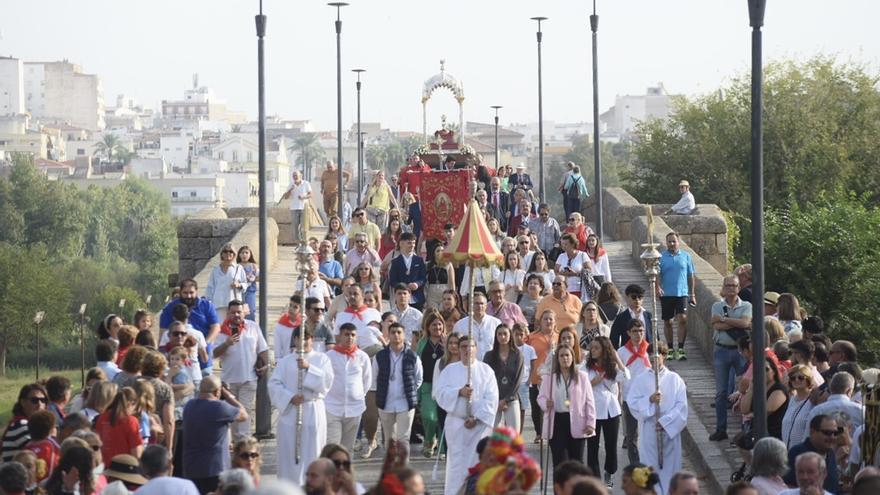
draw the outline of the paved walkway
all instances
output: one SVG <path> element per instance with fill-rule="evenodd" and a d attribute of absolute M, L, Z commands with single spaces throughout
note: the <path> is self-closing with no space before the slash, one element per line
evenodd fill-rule
<path fill-rule="evenodd" d="M 670 363 L 670 367 L 682 375 L 688 385 L 689 406 L 692 412 L 688 427 L 700 430 L 692 435 L 706 444 L 708 434 L 694 411 L 701 415 L 709 411 L 714 422 L 714 412 L 711 408 L 713 381 L 709 365 L 699 352 L 695 344 L 687 343 L 689 361 Z M 294 287 L 296 264 L 292 246 L 279 246 L 279 256 L 269 275 L 268 281 L 270 290 L 268 315 L 270 320 L 268 327 L 270 343 L 275 320 L 286 308 L 288 299 Z M 642 269 L 631 259 L 629 242 L 612 242 L 605 245 L 610 257 L 614 282 L 621 290 L 632 282 L 648 287 Z M 717 459 L 692 458 L 693 451 L 685 447 L 684 469 L 697 473 L 704 493 L 715 494 L 708 469 L 728 469 L 715 475 L 728 479 L 730 467 L 720 451 Z M 436 476 L 432 476 L 435 466 L 434 460 L 422 458 L 420 445 L 411 445 L 411 465 L 423 474 L 429 491 L 433 493 L 442 493 L 445 473 L 445 462 L 436 463 Z M 376 482 L 381 468 L 384 452 L 380 448 L 370 459 L 364 460 L 358 455 L 354 456 L 354 470 L 358 481 L 369 487 Z M 276 471 L 277 462 L 275 440 L 264 440 L 261 444 L 263 455 L 263 473 L 268 478 L 273 478 Z M 619 471 L 615 476 L 614 494 L 622 494 L 620 473 L 627 462 L 626 450 L 618 448 Z M 535 434 L 527 413 L 524 430 L 524 436 L 527 442 L 531 442 Z M 540 453 L 537 445 L 529 443 L 526 451 L 536 460 L 540 459 Z M 605 457 L 603 448 L 600 452 L 600 462 Z M 646 303 L 650 310 L 652 304 L 649 298 Z M 531 493 L 541 493 L 537 487 Z M 275 420 L 273 415 L 273 433 L 275 430 Z M 731 424 L 736 424 L 736 420 L 732 418 Z M 547 489 L 552 492 L 552 485 Z"/>

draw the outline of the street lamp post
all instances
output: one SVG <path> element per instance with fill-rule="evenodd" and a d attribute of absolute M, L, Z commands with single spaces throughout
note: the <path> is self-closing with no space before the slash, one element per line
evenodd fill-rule
<path fill-rule="evenodd" d="M 542 85 L 542 39 L 541 22 L 547 20 L 547 17 L 532 17 L 531 20 L 537 21 L 537 30 L 536 35 L 537 43 L 538 65 L 538 114 L 539 120 L 538 124 L 539 132 L 539 198 L 541 203 L 545 203 L 544 174 L 544 159 L 543 120 Z"/>
<path fill-rule="evenodd" d="M 602 192 L 602 184 L 599 129 L 599 106 L 598 83 L 598 66 L 597 35 L 599 18 L 596 12 L 596 0 L 593 0 L 593 13 L 590 17 L 590 23 L 592 34 L 592 65 L 593 87 L 593 102 L 594 168 L 595 188 L 597 211 L 596 223 L 598 236 L 603 237 L 603 215 Z"/>
<path fill-rule="evenodd" d="M 268 321 L 268 269 L 268 223 L 266 177 L 266 121 L 265 98 L 265 66 L 264 41 L 266 30 L 267 16 L 263 15 L 262 0 L 259 1 L 259 13 L 255 17 L 256 34 L 258 39 L 257 47 L 258 67 L 258 172 L 259 194 L 258 204 L 259 230 L 258 234 L 259 242 L 259 271 L 264 275 L 260 277 L 258 291 L 259 323 L 264 337 L 266 337 Z M 255 435 L 259 438 L 272 438 L 271 427 L 271 410 L 269 400 L 266 375 L 258 378 L 256 402 Z"/>
<path fill-rule="evenodd" d="M 337 61 L 337 147 L 338 197 L 337 211 L 342 212 L 344 200 L 343 159 L 342 152 L 342 103 L 341 68 L 341 42 L 342 22 L 340 16 L 342 7 L 349 5 L 347 2 L 331 2 L 326 4 L 337 9 L 337 18 L 335 22 Z"/>
<path fill-rule="evenodd" d="M 489 108 L 493 108 L 495 112 L 494 121 L 494 143 L 495 165 L 496 170 L 498 170 L 500 158 L 499 153 L 498 139 L 499 117 L 498 112 L 503 106 L 498 105 L 494 105 Z"/>
<path fill-rule="evenodd" d="M 34 321 L 35 330 L 36 350 L 35 381 L 39 381 L 39 377 L 41 357 L 41 345 L 40 330 L 42 322 L 45 316 L 45 311 L 39 311 L 35 313 Z"/>
<path fill-rule="evenodd" d="M 363 168 L 362 145 L 361 122 L 361 94 L 362 84 L 360 78 L 362 73 L 366 71 L 365 69 L 358 68 L 351 71 L 357 74 L 356 88 L 357 94 L 357 158 L 358 162 L 357 167 L 358 174 L 357 187 L 358 187 L 357 196 L 358 205 L 360 205 L 362 198 Z"/>
<path fill-rule="evenodd" d="M 763 243 L 764 239 L 763 216 L 763 150 L 762 107 L 762 29 L 766 4 L 766 0 L 748 0 L 749 15 L 752 34 L 751 134 L 751 203 L 752 225 L 752 260 L 753 292 L 759 301 L 763 299 L 764 289 L 764 266 Z M 764 366 L 753 366 L 755 390 L 753 396 L 753 408 L 754 414 L 753 431 L 758 439 L 767 435 L 766 400 L 766 383 L 764 373 Z M 755 349 L 764 349 L 766 345 L 763 322 L 763 305 L 755 303 L 752 309 L 752 341 Z"/>
<path fill-rule="evenodd" d="M 364 177 L 365 169 L 365 136 L 368 132 L 363 131 L 358 133 L 358 138 L 360 166 L 358 172 L 358 180 L 357 184 L 358 190 L 358 204 L 360 206 L 365 183 Z"/>

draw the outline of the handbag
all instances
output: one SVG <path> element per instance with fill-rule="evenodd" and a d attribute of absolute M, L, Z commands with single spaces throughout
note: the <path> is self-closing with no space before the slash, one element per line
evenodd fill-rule
<path fill-rule="evenodd" d="M 247 304 L 244 299 L 244 291 L 242 287 L 233 289 L 234 298 L 242 303 L 243 312 L 244 316 L 250 314 L 251 310 Z M 238 276 L 241 265 L 237 263 L 235 272 L 232 280 L 238 280 Z"/>

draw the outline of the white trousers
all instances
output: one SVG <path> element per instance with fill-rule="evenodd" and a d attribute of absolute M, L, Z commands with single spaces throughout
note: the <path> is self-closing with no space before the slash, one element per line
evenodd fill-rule
<path fill-rule="evenodd" d="M 251 433 L 251 423 L 255 415 L 255 400 L 257 388 L 257 381 L 237 383 L 228 383 L 229 390 L 246 409 L 249 417 L 247 421 L 235 422 L 231 425 L 234 441 L 249 437 Z"/>
<path fill-rule="evenodd" d="M 499 410 L 496 415 L 495 422 L 495 426 L 505 425 L 515 429 L 517 431 L 519 431 L 521 421 L 519 400 L 508 403 L 507 409 L 503 411 Z"/>
<path fill-rule="evenodd" d="M 351 452 L 353 450 L 361 417 L 344 417 L 332 415 L 328 411 L 327 415 L 327 434 L 326 443 L 335 443 L 343 446 Z"/>
<path fill-rule="evenodd" d="M 400 441 L 408 445 L 409 441 L 411 427 L 414 419 L 415 410 L 413 409 L 397 413 L 387 412 L 379 409 L 379 417 L 383 430 L 386 443 L 392 439 Z"/>

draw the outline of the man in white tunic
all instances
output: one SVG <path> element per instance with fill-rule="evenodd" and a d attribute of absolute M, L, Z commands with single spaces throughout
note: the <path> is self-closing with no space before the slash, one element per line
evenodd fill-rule
<path fill-rule="evenodd" d="M 494 345 L 495 332 L 497 328 L 502 323 L 499 319 L 487 314 L 487 297 L 482 293 L 478 292 L 474 294 L 473 309 L 473 334 L 477 350 L 476 359 L 481 362 L 484 356 Z M 452 330 L 462 335 L 468 335 L 468 328 L 470 317 L 468 316 L 458 320 Z"/>
<path fill-rule="evenodd" d="M 279 361 L 269 381 L 268 387 L 272 405 L 278 410 L 277 437 L 277 457 L 278 461 L 277 474 L 279 478 L 288 480 L 300 486 L 304 485 L 306 467 L 318 456 L 320 451 L 326 443 L 327 425 L 324 398 L 332 386 L 334 376 L 331 362 L 326 354 L 312 351 L 312 335 L 305 329 L 304 359 L 300 359 L 299 353 L 295 351 Z M 295 454 L 297 438 L 297 407 L 302 404 L 303 423 L 300 450 L 301 457 L 298 463 Z M 299 333 L 294 335 L 294 344 L 298 350 L 301 343 Z M 302 389 L 299 385 L 299 374 L 301 368 L 303 374 Z"/>
<path fill-rule="evenodd" d="M 640 423 L 641 432 L 638 449 L 641 462 L 654 468 L 661 478 L 658 493 L 667 493 L 674 474 L 682 469 L 682 455 L 680 434 L 687 424 L 688 408 L 685 383 L 679 375 L 664 366 L 668 347 L 664 342 L 655 342 L 659 354 L 657 366 L 659 370 L 659 392 L 656 388 L 654 372 L 643 373 L 633 380 L 628 392 L 627 401 L 631 412 Z M 658 436 L 663 436 L 662 469 L 659 462 Z M 659 407 L 659 421 L 656 408 Z M 653 347 L 648 352 L 653 355 Z"/>
<path fill-rule="evenodd" d="M 479 461 L 475 446 L 481 439 L 491 434 L 499 401 L 498 389 L 494 373 L 490 367 L 484 363 L 474 360 L 476 349 L 475 343 L 463 336 L 459 344 L 461 361 L 448 365 L 434 382 L 433 395 L 438 405 L 448 413 L 444 426 L 448 452 L 445 477 L 445 495 L 455 495 L 464 483 L 469 468 Z M 467 386 L 467 367 L 464 363 L 471 362 L 471 385 Z M 472 401 L 468 407 L 468 398 Z"/>

